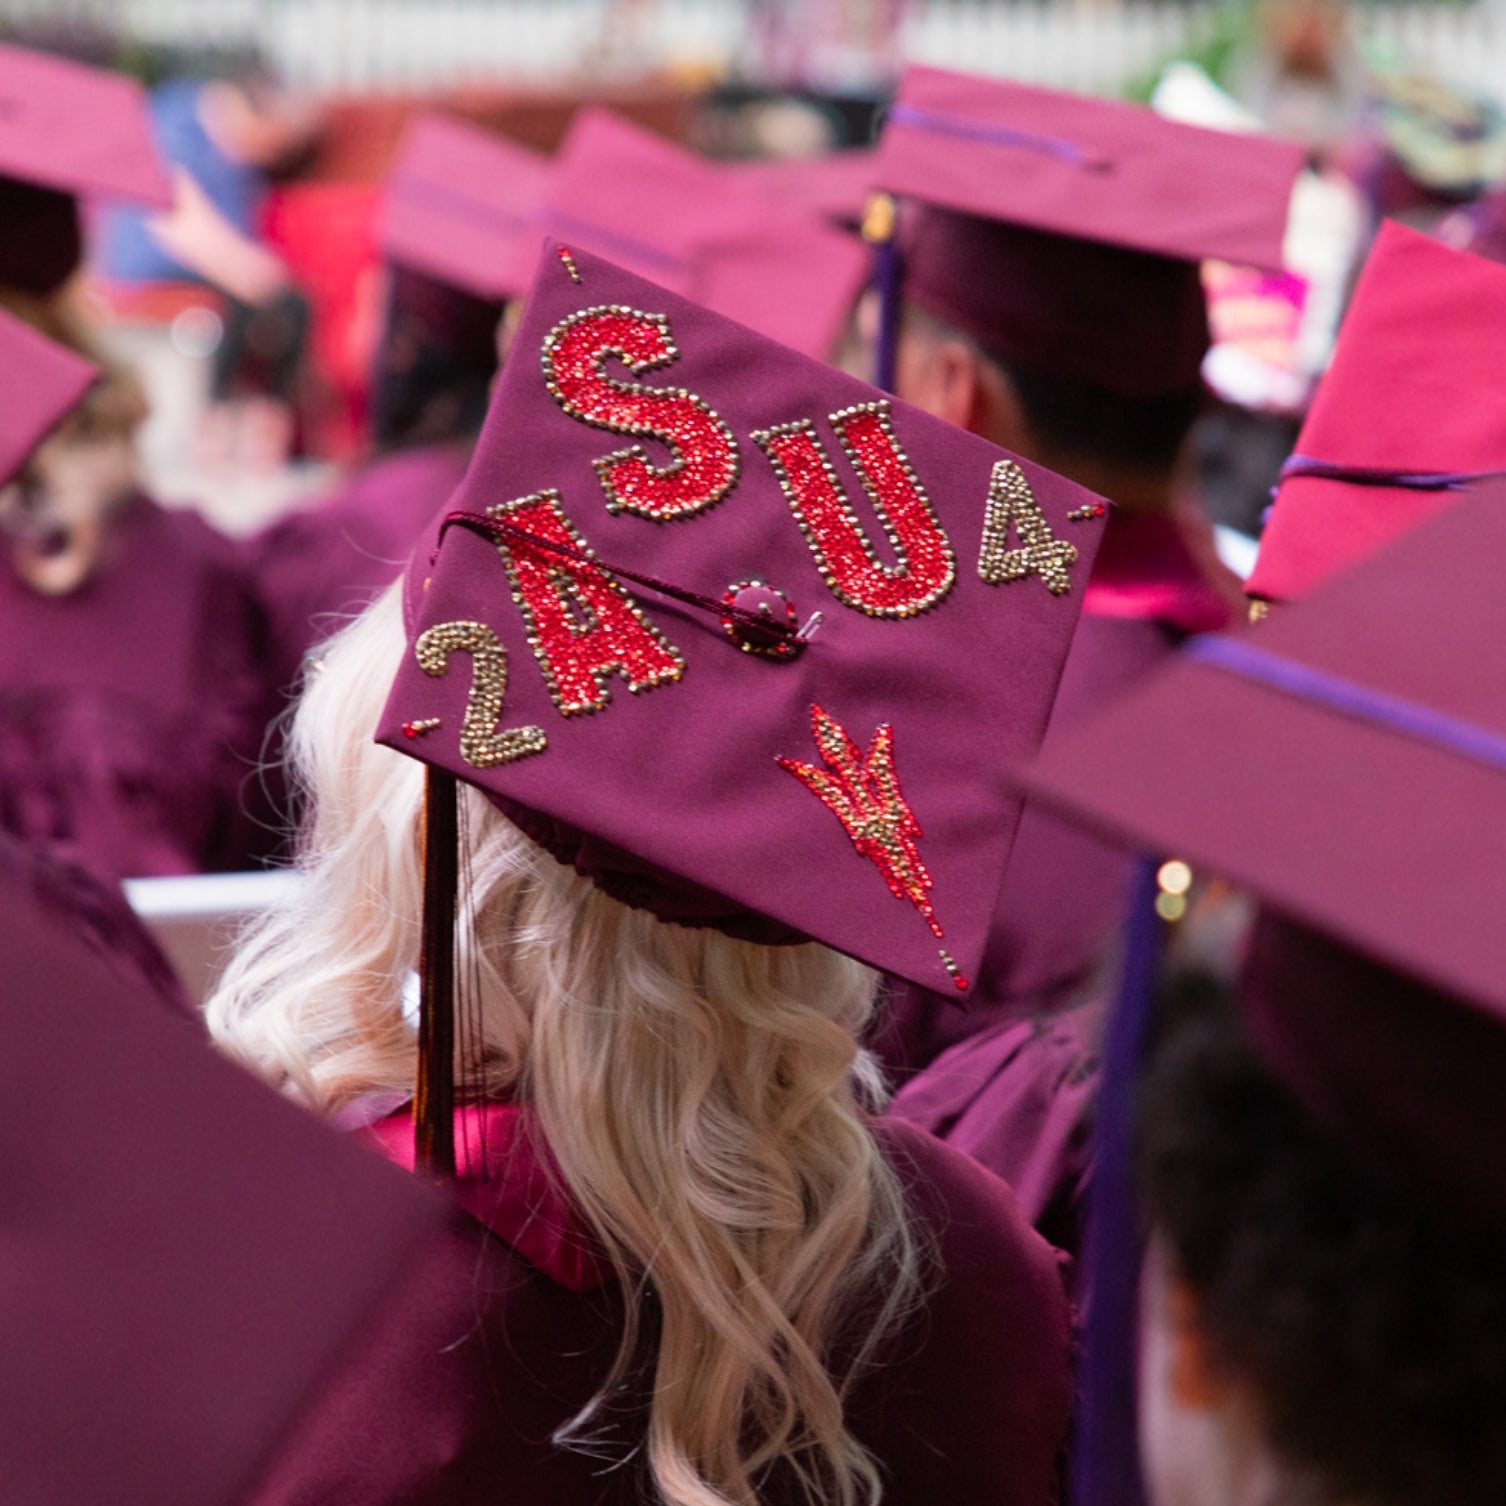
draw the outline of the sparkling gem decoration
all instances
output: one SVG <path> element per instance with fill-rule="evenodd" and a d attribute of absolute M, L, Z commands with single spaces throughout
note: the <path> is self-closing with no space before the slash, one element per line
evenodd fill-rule
<path fill-rule="evenodd" d="M 407 738 L 414 739 L 438 728 L 442 723 L 440 717 L 430 717 L 422 719 L 409 721 L 403 724 L 402 731 Z"/>
<path fill-rule="evenodd" d="M 559 259 L 573 282 L 579 284 L 583 281 L 577 265 L 569 248 L 561 245 L 558 249 Z"/>
<path fill-rule="evenodd" d="M 914 617 L 942 601 L 956 580 L 955 554 L 931 503 L 893 431 L 888 402 L 878 401 L 845 409 L 830 416 L 830 421 L 881 523 L 897 563 L 890 566 L 879 559 L 810 420 L 801 420 L 755 433 L 753 437 L 769 457 L 786 498 L 809 545 L 826 584 L 841 602 L 871 617 L 900 618 Z"/>
<path fill-rule="evenodd" d="M 990 483 L 978 569 L 981 578 L 988 584 L 1010 583 L 1037 575 L 1053 595 L 1063 595 L 1071 590 L 1070 566 L 1080 557 L 1076 545 L 1056 538 L 1019 464 L 1006 459 L 995 464 Z M 1012 548 L 1008 541 L 1013 527 L 1021 543 Z"/>
<path fill-rule="evenodd" d="M 513 539 L 497 540 L 496 547 L 506 567 L 514 600 L 525 616 L 528 639 L 557 708 L 564 715 L 598 711 L 610 703 L 606 676 L 619 673 L 634 693 L 683 677 L 684 660 L 621 586 L 607 574 L 562 509 L 559 491 L 551 489 L 486 510 L 548 544 L 563 545 L 584 558 L 572 558 Z"/>
<path fill-rule="evenodd" d="M 639 444 L 594 461 L 611 512 L 627 511 L 659 522 L 696 515 L 725 497 L 734 488 L 740 472 L 740 452 L 731 428 L 700 398 L 683 388 L 656 388 L 614 379 L 605 373 L 607 359 L 619 360 L 635 377 L 668 365 L 680 357 L 665 317 L 617 304 L 584 309 L 560 321 L 543 342 L 541 356 L 546 388 L 568 416 L 616 434 L 657 439 L 675 457 L 668 466 L 655 466 Z"/>
<path fill-rule="evenodd" d="M 1070 511 L 1067 515 L 1069 521 L 1076 522 L 1090 521 L 1105 516 L 1107 509 L 1104 504 L 1086 504 Z"/>
<path fill-rule="evenodd" d="M 825 769 L 780 756 L 777 763 L 809 789 L 836 815 L 859 853 L 876 865 L 894 897 L 909 900 L 925 919 L 934 936 L 944 936 L 929 895 L 934 883 L 915 845 L 923 833 L 901 791 L 894 765 L 894 733 L 889 723 L 880 725 L 866 754 L 855 745 L 840 724 L 818 705 L 812 706 L 812 729 Z"/>
<path fill-rule="evenodd" d="M 789 627 L 797 626 L 798 618 L 794 608 L 782 592 L 761 579 L 753 578 L 733 583 L 721 597 L 726 606 L 751 605 L 742 597 L 756 595 L 761 598 L 757 610 L 770 618 L 771 623 L 781 620 Z M 728 636 L 746 653 L 778 660 L 787 660 L 798 656 L 803 645 L 796 639 L 759 635 L 758 630 L 730 615 L 722 618 L 723 627 Z M 782 611 L 774 607 L 771 597 L 782 603 Z"/>
<path fill-rule="evenodd" d="M 542 729 L 533 725 L 504 730 L 499 728 L 507 682 L 507 656 L 494 631 L 484 623 L 471 620 L 458 620 L 431 626 L 422 633 L 414 645 L 415 658 L 427 674 L 437 677 L 446 675 L 452 655 L 461 651 L 469 656 L 472 664 L 472 678 L 459 744 L 462 758 L 475 768 L 490 768 L 544 751 L 548 741 Z M 404 732 L 411 736 L 440 724 L 437 717 L 404 725 Z"/>

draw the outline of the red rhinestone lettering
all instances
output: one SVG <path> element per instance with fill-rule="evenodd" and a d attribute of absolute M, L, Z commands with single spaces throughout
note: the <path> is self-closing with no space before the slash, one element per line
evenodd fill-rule
<path fill-rule="evenodd" d="M 932 505 L 894 433 L 886 400 L 841 410 L 829 419 L 883 527 L 898 563 L 891 566 L 880 561 L 810 420 L 801 420 L 757 433 L 752 437 L 768 455 L 789 504 L 830 590 L 845 604 L 872 617 L 909 618 L 927 610 L 942 601 L 956 580 L 955 554 Z"/>
<path fill-rule="evenodd" d="M 1072 589 L 1069 569 L 1080 555 L 1076 545 L 1056 538 L 1019 464 L 1005 459 L 994 466 L 988 495 L 978 569 L 981 579 L 988 584 L 1016 582 L 1035 573 L 1053 595 L 1064 595 Z M 1008 541 L 1011 526 L 1017 531 L 1020 546 L 1010 548 Z"/>
<path fill-rule="evenodd" d="M 414 645 L 415 658 L 426 673 L 437 678 L 446 674 L 451 656 L 459 651 L 469 655 L 472 665 L 472 680 L 458 746 L 463 759 L 475 768 L 490 768 L 544 751 L 548 741 L 542 729 L 532 725 L 504 730 L 498 728 L 507 686 L 506 652 L 492 629 L 481 621 L 459 620 L 433 625 L 421 634 Z M 405 724 L 403 731 L 410 736 L 419 735 L 440 725 L 438 717 Z"/>
<path fill-rule="evenodd" d="M 683 388 L 655 388 L 609 378 L 604 368 L 609 357 L 617 359 L 635 376 L 670 365 L 680 355 L 671 338 L 667 317 L 619 305 L 592 307 L 569 316 L 554 327 L 542 345 L 542 366 L 547 389 L 568 416 L 616 434 L 655 438 L 675 457 L 668 466 L 655 466 L 642 446 L 634 445 L 594 461 L 611 512 L 623 510 L 658 521 L 693 516 L 726 497 L 737 481 L 740 468 L 739 448 L 730 427 L 701 399 Z"/>
<path fill-rule="evenodd" d="M 892 894 L 912 902 L 938 939 L 944 935 L 928 894 L 934 883 L 915 845 L 923 833 L 899 786 L 894 765 L 894 734 L 890 724 L 880 725 L 866 755 L 853 743 L 841 725 L 818 705 L 812 706 L 812 732 L 826 769 L 780 756 L 777 763 L 806 786 L 837 816 L 858 852 L 877 866 Z"/>
<path fill-rule="evenodd" d="M 512 539 L 496 543 L 506 567 L 514 600 L 525 615 L 528 639 L 556 705 L 563 715 L 597 711 L 609 703 L 606 675 L 620 674 L 634 693 L 683 677 L 684 660 L 620 585 L 608 575 L 563 511 L 559 492 L 551 489 L 487 510 L 546 543 L 565 546 L 586 558 L 574 559 Z"/>

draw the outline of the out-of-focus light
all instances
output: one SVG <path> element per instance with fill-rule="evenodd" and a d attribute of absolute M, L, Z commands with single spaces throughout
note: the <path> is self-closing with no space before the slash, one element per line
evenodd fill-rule
<path fill-rule="evenodd" d="M 184 309 L 175 316 L 170 327 L 170 337 L 175 350 L 180 354 L 191 359 L 207 359 L 220 347 L 224 334 L 224 327 L 220 316 L 212 309 L 199 305 Z"/>
<path fill-rule="evenodd" d="M 1172 860 L 1163 864 L 1158 871 L 1157 876 L 1158 885 L 1163 895 L 1177 897 L 1185 896 L 1190 889 L 1193 879 L 1192 871 L 1188 864 L 1180 860 Z"/>
<path fill-rule="evenodd" d="M 1187 909 L 1187 900 L 1184 894 L 1163 892 L 1156 897 L 1155 908 L 1158 917 L 1169 922 L 1176 922 L 1183 918 Z"/>

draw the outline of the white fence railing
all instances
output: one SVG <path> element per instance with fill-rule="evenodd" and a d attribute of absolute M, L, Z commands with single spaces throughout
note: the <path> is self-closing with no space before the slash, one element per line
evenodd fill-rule
<path fill-rule="evenodd" d="M 0 0 L 0 21 L 54 21 L 91 18 L 123 28 L 148 43 L 198 45 L 255 42 L 299 85 L 326 92 L 434 88 L 480 81 L 547 83 L 589 70 L 628 73 L 672 66 L 735 67 L 750 54 L 746 6 L 738 0 L 641 0 L 635 5 L 613 7 L 609 0 Z M 904 31 L 904 54 L 915 59 L 1086 90 L 1109 91 L 1140 74 L 1205 27 L 1219 0 L 911 0 Z M 1359 30 L 1394 45 L 1447 79 L 1489 90 L 1506 90 L 1506 0 L 1415 0 L 1353 7 Z"/>

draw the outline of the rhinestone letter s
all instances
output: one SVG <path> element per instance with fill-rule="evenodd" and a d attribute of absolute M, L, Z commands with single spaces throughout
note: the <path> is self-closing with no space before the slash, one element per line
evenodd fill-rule
<path fill-rule="evenodd" d="M 567 415 L 615 434 L 651 437 L 665 445 L 675 458 L 665 467 L 654 466 L 642 446 L 634 445 L 594 461 L 611 512 L 622 510 L 659 521 L 695 515 L 728 495 L 738 477 L 741 457 L 731 428 L 700 398 L 683 388 L 657 388 L 610 379 L 605 372 L 606 359 L 614 356 L 636 376 L 666 366 L 678 358 L 666 317 L 619 305 L 605 305 L 582 310 L 558 322 L 542 344 L 542 366 L 547 389 Z"/>

